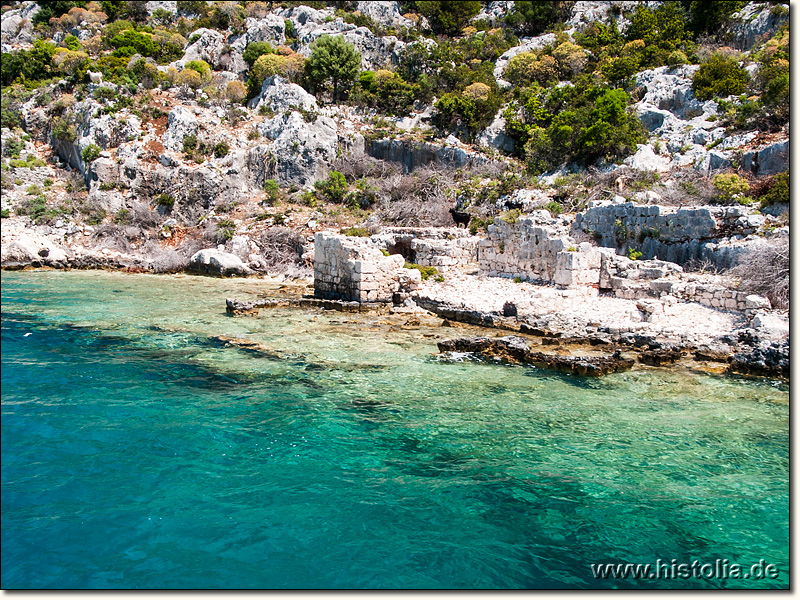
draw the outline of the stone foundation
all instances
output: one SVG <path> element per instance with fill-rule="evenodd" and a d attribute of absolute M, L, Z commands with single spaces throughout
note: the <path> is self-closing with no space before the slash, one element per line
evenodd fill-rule
<path fill-rule="evenodd" d="M 616 297 L 631 300 L 663 299 L 668 305 L 677 300 L 700 303 L 706 306 L 723 310 L 734 310 L 743 312 L 770 308 L 769 300 L 763 297 L 738 291 L 732 288 L 732 282 L 726 281 L 724 277 L 706 274 L 685 274 L 679 265 L 659 260 L 635 261 L 619 255 L 608 249 L 602 250 L 599 286 L 601 291 L 612 292 Z M 651 310 L 643 310 L 649 315 L 664 313 L 656 307 Z"/>

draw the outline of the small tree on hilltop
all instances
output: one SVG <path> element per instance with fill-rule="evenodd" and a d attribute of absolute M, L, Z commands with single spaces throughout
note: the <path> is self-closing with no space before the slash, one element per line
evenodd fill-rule
<path fill-rule="evenodd" d="M 324 84 L 330 81 L 333 87 L 333 101 L 337 103 L 340 89 L 354 82 L 359 72 L 361 63 L 361 56 L 352 45 L 346 42 L 343 36 L 332 37 L 324 34 L 312 46 L 312 53 L 306 64 L 306 71 L 310 81 L 315 85 Z"/>

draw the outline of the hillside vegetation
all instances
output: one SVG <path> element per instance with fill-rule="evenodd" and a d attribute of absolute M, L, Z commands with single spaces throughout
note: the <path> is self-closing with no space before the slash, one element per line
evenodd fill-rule
<path fill-rule="evenodd" d="M 775 2 L 486 2 L 470 1 L 350 2 L 61 1 L 37 3 L 2 1 L 3 217 L 29 217 L 31 225 L 105 226 L 105 242 L 119 248 L 166 247 L 182 255 L 167 265 L 175 267 L 192 250 L 245 235 L 255 239 L 273 227 L 291 228 L 299 238 L 285 242 L 296 248 L 318 227 L 452 224 L 449 207 L 470 212 L 475 232 L 512 209 L 546 208 L 554 213 L 581 211 L 591 201 L 620 195 L 630 200 L 680 204 L 731 203 L 763 208 L 770 215 L 769 228 L 785 224 L 788 189 L 789 51 L 788 5 Z"/>

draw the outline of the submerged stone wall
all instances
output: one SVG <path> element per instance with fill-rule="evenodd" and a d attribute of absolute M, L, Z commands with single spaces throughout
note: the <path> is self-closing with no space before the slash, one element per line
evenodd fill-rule
<path fill-rule="evenodd" d="M 415 269 L 403 269 L 405 261 L 401 255 L 386 256 L 367 238 L 355 238 L 327 232 L 318 232 L 315 237 L 314 283 L 315 297 L 327 299 L 338 299 L 362 302 L 391 302 L 395 292 L 415 289 L 421 284 L 421 273 Z"/>
<path fill-rule="evenodd" d="M 500 221 L 488 227 L 487 237 L 478 244 L 478 267 L 490 276 L 498 276 L 531 281 L 542 281 L 564 287 L 583 285 L 597 285 L 599 281 L 600 255 L 597 249 L 587 242 L 579 244 L 569 237 L 569 229 L 564 220 L 552 218 L 548 211 L 537 211 L 531 215 L 518 218 L 513 224 Z"/>
<path fill-rule="evenodd" d="M 585 212 L 576 214 L 573 229 L 591 235 L 603 247 L 625 250 L 629 248 L 642 252 L 644 259 L 656 258 L 683 265 L 690 261 L 708 261 L 719 268 L 731 268 L 745 246 L 730 243 L 730 238 L 743 238 L 756 232 L 765 221 L 764 215 L 748 214 L 746 207 L 708 207 L 685 209 L 655 205 L 641 205 L 630 202 L 617 204 L 604 202 L 595 204 Z"/>

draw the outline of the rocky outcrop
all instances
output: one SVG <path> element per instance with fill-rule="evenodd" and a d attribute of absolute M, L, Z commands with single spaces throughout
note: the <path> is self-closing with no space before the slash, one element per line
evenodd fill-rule
<path fill-rule="evenodd" d="M 250 109 L 258 109 L 262 106 L 266 106 L 276 113 L 289 110 L 300 109 L 307 111 L 316 111 L 318 107 L 315 97 L 307 92 L 300 86 L 290 82 L 279 76 L 275 75 L 268 78 L 263 82 L 261 92 L 247 104 Z"/>
<path fill-rule="evenodd" d="M 229 54 L 220 56 L 219 61 L 224 68 L 238 75 L 243 75 L 249 68 L 242 56 L 248 44 L 255 42 L 268 42 L 276 46 L 285 44 L 286 40 L 284 19 L 276 14 L 268 14 L 262 18 L 248 17 L 245 21 L 245 31 L 229 41 L 230 50 Z"/>
<path fill-rule="evenodd" d="M 35 2 L 23 2 L 20 7 L 6 11 L 2 15 L 2 21 L 0 24 L 0 43 L 11 45 L 29 45 L 33 44 L 34 38 L 34 31 L 32 19 L 40 9 L 39 5 Z"/>
<path fill-rule="evenodd" d="M 782 24 L 787 22 L 789 18 L 789 4 L 774 5 L 770 3 L 750 2 L 738 12 L 732 15 L 731 35 L 734 47 L 740 50 L 750 50 L 758 43 L 764 41 L 773 35 Z"/>
<path fill-rule="evenodd" d="M 788 338 L 780 341 L 758 343 L 737 353 L 731 357 L 729 371 L 737 373 L 789 378 L 790 367 L 789 352 L 790 347 Z"/>
<path fill-rule="evenodd" d="M 486 156 L 459 146 L 456 139 L 453 143 L 443 145 L 402 139 L 375 139 L 366 141 L 365 145 L 366 153 L 373 158 L 401 164 L 405 173 L 409 173 L 418 168 L 431 164 L 435 164 L 453 168 L 483 164 L 491 162 Z"/>
<path fill-rule="evenodd" d="M 570 356 L 531 351 L 525 340 L 514 335 L 496 338 L 481 337 L 473 338 L 460 338 L 438 342 L 439 352 L 464 352 L 477 354 L 489 359 L 513 363 L 531 364 L 538 367 L 551 369 L 583 376 L 598 376 L 629 369 L 634 365 L 634 361 L 623 357 L 619 354 L 600 356 Z"/>
<path fill-rule="evenodd" d="M 197 37 L 197 39 L 186 47 L 182 60 L 184 64 L 190 61 L 199 60 L 203 60 L 213 67 L 218 67 L 220 60 L 225 52 L 226 36 L 222 33 L 213 29 L 201 28 L 194 31 L 190 34 L 190 39 Z"/>
<path fill-rule="evenodd" d="M 299 112 L 294 111 L 277 116 L 261 125 L 261 133 L 273 141 L 263 151 L 260 146 L 250 150 L 248 156 L 249 163 L 260 162 L 267 178 L 275 179 L 283 187 L 294 185 L 305 186 L 327 177 L 330 166 L 337 155 L 338 139 L 336 123 L 329 117 L 319 116 L 312 122 L 306 122 Z"/>
<path fill-rule="evenodd" d="M 356 9 L 377 23 L 385 27 L 403 27 L 410 28 L 414 26 L 413 21 L 402 16 L 399 3 L 395 1 L 358 1 L 356 7 Z"/>
<path fill-rule="evenodd" d="M 198 124 L 195 115 L 189 110 L 183 106 L 178 105 L 171 110 L 168 117 L 168 125 L 167 130 L 163 138 L 163 143 L 166 148 L 175 151 L 180 151 L 185 137 L 196 134 L 198 129 Z"/>
<path fill-rule="evenodd" d="M 757 150 L 749 150 L 742 155 L 742 168 L 756 176 L 765 176 L 787 171 L 790 165 L 789 158 L 789 140 L 787 139 L 763 147 Z"/>
<path fill-rule="evenodd" d="M 202 274 L 221 276 L 244 276 L 253 274 L 252 270 L 244 264 L 238 256 L 215 249 L 205 249 L 199 251 L 192 256 L 186 271 Z"/>
<path fill-rule="evenodd" d="M 63 268 L 67 266 L 70 254 L 63 248 L 45 236 L 38 235 L 33 233 L 24 233 L 9 244 L 2 246 L 2 256 L 0 263 L 3 268 L 21 268 L 27 266 L 37 267 L 44 266 Z"/>
<path fill-rule="evenodd" d="M 501 109 L 495 117 L 491 124 L 478 136 L 477 142 L 480 146 L 493 148 L 500 151 L 508 153 L 513 153 L 515 146 L 515 141 L 505 133 L 506 122 L 502 115 L 503 109 Z"/>
<path fill-rule="evenodd" d="M 732 236 L 743 238 L 756 232 L 765 222 L 764 216 L 742 206 L 718 207 L 705 207 L 686 209 L 655 205 L 645 205 L 633 203 L 596 202 L 586 212 L 576 214 L 573 228 L 590 235 L 602 246 L 610 248 L 632 248 L 643 253 L 645 259 L 657 258 L 682 265 L 691 260 L 707 260 L 721 268 L 730 268 L 746 247 L 744 243 L 735 244 L 729 243 Z"/>

